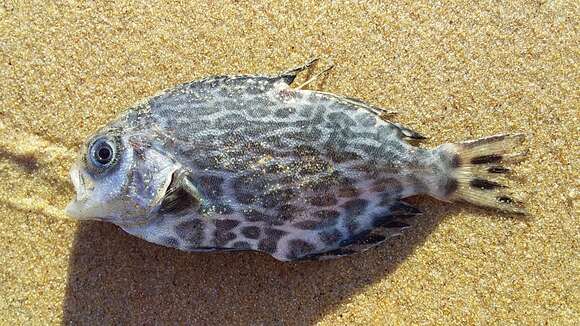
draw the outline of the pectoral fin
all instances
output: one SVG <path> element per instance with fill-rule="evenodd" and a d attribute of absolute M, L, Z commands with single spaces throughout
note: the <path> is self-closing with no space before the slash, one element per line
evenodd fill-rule
<path fill-rule="evenodd" d="M 166 191 L 160 206 L 159 213 L 175 213 L 188 208 L 197 209 L 201 204 L 201 196 L 191 181 L 188 172 L 181 169 L 174 171 L 172 179 Z"/>

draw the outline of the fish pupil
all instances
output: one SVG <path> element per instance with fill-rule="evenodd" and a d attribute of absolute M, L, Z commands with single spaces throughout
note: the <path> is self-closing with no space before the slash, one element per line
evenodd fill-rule
<path fill-rule="evenodd" d="M 112 151 L 110 147 L 106 144 L 104 144 L 104 146 L 98 149 L 97 154 L 96 160 L 101 164 L 105 164 L 109 163 L 112 157 Z"/>

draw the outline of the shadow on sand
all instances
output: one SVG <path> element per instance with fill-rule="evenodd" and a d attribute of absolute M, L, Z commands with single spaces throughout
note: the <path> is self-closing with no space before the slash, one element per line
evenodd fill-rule
<path fill-rule="evenodd" d="M 187 253 L 154 245 L 128 235 L 114 225 L 96 222 L 81 222 L 70 261 L 69 279 L 64 306 L 64 320 L 66 324 L 182 324 L 213 325 L 248 324 L 311 324 L 318 320 L 344 300 L 376 281 L 386 278 L 432 232 L 444 216 L 452 213 L 456 209 L 427 198 L 417 206 L 432 207 L 424 216 L 412 221 L 413 227 L 402 236 L 361 254 L 336 260 L 321 262 L 284 263 L 276 261 L 266 255 L 251 252 L 225 253 Z"/>

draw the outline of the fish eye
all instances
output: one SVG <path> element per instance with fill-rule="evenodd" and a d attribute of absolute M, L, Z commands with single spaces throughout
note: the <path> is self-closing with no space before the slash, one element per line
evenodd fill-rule
<path fill-rule="evenodd" d="M 111 140 L 101 138 L 94 141 L 90 148 L 89 153 L 89 159 L 93 165 L 99 168 L 105 168 L 111 166 L 115 159 L 116 152 L 115 145 Z"/>

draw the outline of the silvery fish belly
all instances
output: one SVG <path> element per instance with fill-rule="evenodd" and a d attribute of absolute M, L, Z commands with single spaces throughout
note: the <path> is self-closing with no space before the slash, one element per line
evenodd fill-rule
<path fill-rule="evenodd" d="M 524 209 L 505 190 L 499 182 L 508 170 L 501 163 L 518 155 L 509 152 L 524 139 L 521 135 L 498 135 L 471 141 L 442 145 L 432 150 L 412 146 L 406 141 L 423 139 L 421 135 L 401 125 L 382 119 L 380 110 L 358 100 L 321 92 L 290 87 L 296 75 L 308 67 L 310 63 L 274 76 L 234 76 L 214 77 L 181 85 L 141 102 L 101 129 L 87 141 L 70 173 L 77 195 L 67 208 L 68 214 L 79 219 L 93 219 L 115 223 L 129 233 L 151 242 L 188 251 L 253 250 L 264 252 L 280 260 L 319 259 L 338 257 L 366 250 L 398 234 L 409 225 L 405 221 L 421 212 L 401 199 L 422 193 L 447 201 L 461 200 L 514 213 L 523 213 Z"/>

